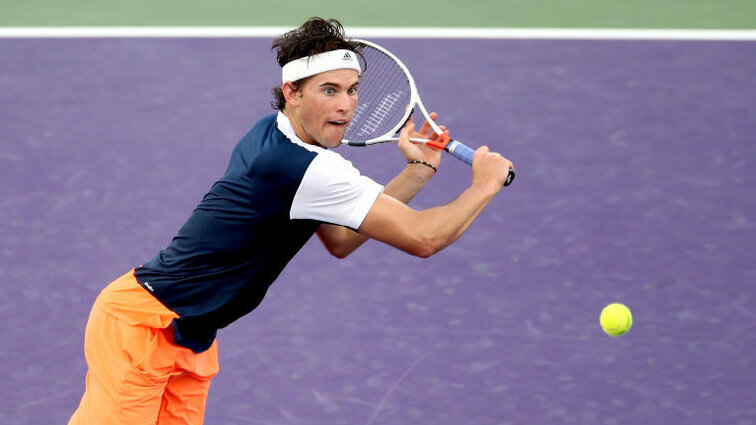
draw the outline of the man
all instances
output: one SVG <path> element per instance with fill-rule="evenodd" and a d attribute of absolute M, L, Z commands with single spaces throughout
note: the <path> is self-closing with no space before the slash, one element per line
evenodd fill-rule
<path fill-rule="evenodd" d="M 108 285 L 97 298 L 86 328 L 85 353 L 89 367 L 84 397 L 68 424 L 201 424 L 210 381 L 218 372 L 216 332 L 252 310 L 261 302 L 269 286 L 296 253 L 315 232 L 329 252 L 339 258 L 347 256 L 371 237 L 419 257 L 431 256 L 461 236 L 502 186 L 511 162 L 483 147 L 475 153 L 472 185 L 450 204 L 417 212 L 405 205 L 433 177 L 441 159 L 439 151 L 409 142 L 409 136 L 426 137 L 431 133 L 427 122 L 417 133 L 411 121 L 402 131 L 399 147 L 409 162 L 405 169 L 384 187 L 359 174 L 352 164 L 328 149 L 339 146 L 356 107 L 361 69 L 358 44 L 345 38 L 339 21 L 314 18 L 274 42 L 282 72 L 282 85 L 274 89 L 276 113 L 260 120 L 235 148 L 225 175 L 216 182 L 166 249 L 153 258 Z"/>

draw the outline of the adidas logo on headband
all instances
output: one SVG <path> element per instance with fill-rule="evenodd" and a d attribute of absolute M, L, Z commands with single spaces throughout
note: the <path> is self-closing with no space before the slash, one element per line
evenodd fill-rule
<path fill-rule="evenodd" d="M 350 53 L 348 52 L 346 52 L 343 57 L 342 60 L 352 61 L 352 57 Z"/>

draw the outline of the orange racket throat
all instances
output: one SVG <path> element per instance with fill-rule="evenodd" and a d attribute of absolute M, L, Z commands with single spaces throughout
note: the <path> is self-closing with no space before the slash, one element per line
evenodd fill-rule
<path fill-rule="evenodd" d="M 438 138 L 437 140 L 430 140 L 425 144 L 427 145 L 441 150 L 445 150 L 448 144 L 451 139 L 449 135 L 448 131 L 444 131 Z"/>

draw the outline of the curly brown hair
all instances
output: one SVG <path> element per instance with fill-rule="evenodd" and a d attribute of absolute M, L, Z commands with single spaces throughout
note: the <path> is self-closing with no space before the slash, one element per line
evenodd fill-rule
<path fill-rule="evenodd" d="M 276 50 L 277 61 L 281 67 L 293 60 L 333 50 L 342 49 L 352 50 L 360 56 L 362 44 L 345 37 L 343 26 L 338 20 L 315 17 L 309 19 L 299 27 L 284 34 L 275 40 L 272 45 L 271 50 Z M 270 104 L 275 110 L 283 111 L 286 103 L 281 86 L 277 85 L 272 90 L 275 99 Z M 298 88 L 311 77 L 307 77 L 294 82 L 294 86 Z"/>

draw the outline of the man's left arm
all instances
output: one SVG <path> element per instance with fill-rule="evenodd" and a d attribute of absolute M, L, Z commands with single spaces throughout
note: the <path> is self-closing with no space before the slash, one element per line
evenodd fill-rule
<path fill-rule="evenodd" d="M 406 204 L 420 191 L 436 172 L 434 169 L 422 163 L 413 163 L 407 165 L 401 172 L 384 187 L 383 193 Z M 328 251 L 333 255 L 339 258 L 343 258 L 350 254 L 370 238 L 346 227 L 329 224 L 321 224 L 317 231 L 317 235 Z M 436 137 L 427 121 L 416 133 L 414 123 L 410 120 L 402 131 L 405 135 L 400 140 L 399 147 L 407 160 L 419 160 L 438 168 L 441 160 L 441 151 L 421 144 L 416 144 L 409 141 L 407 137 L 430 138 Z M 436 114 L 431 112 L 431 118 L 435 120 Z"/>

